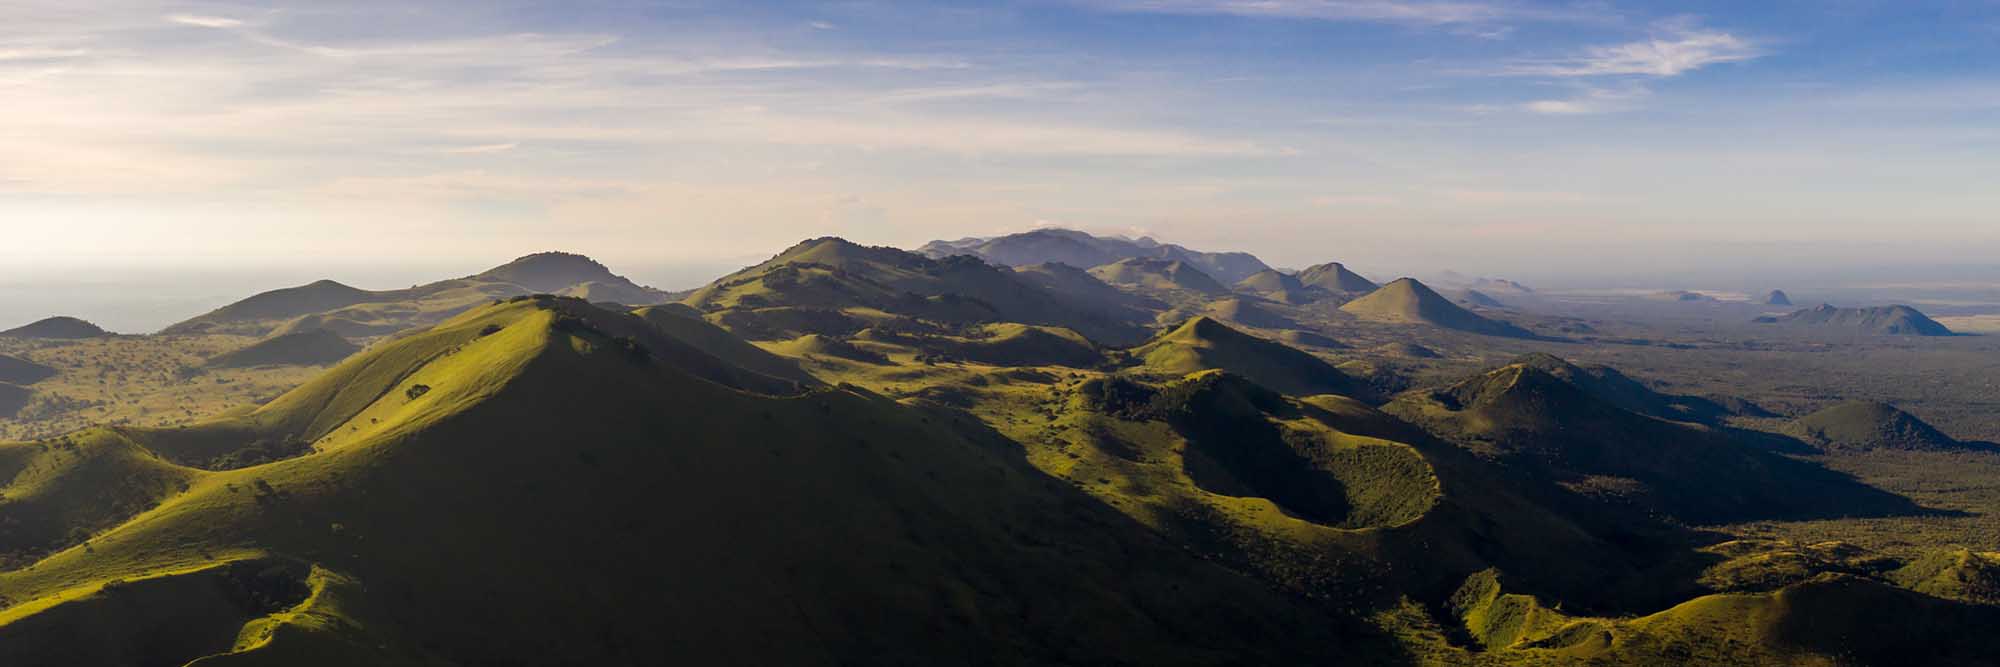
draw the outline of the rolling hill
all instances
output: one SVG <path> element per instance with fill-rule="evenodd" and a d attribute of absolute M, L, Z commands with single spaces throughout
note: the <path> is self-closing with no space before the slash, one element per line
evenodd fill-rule
<path fill-rule="evenodd" d="M 1316 295 L 1294 276 L 1273 270 L 1265 270 L 1252 275 L 1235 284 L 1234 289 L 1239 292 L 1251 294 L 1275 301 L 1291 304 L 1300 304 L 1312 301 Z"/>
<path fill-rule="evenodd" d="M 1334 262 L 1308 267 L 1297 274 L 1298 281 L 1305 286 L 1315 287 L 1336 293 L 1362 293 L 1375 291 L 1381 286 L 1349 270 L 1342 263 Z"/>
<path fill-rule="evenodd" d="M 668 293 L 635 284 L 588 257 L 568 253 L 546 252 L 524 256 L 479 274 L 402 289 L 375 291 L 359 289 L 330 280 L 263 292 L 163 329 L 162 334 L 222 333 L 263 337 L 320 328 L 331 329 L 343 336 L 369 337 L 432 324 L 491 300 L 536 293 L 558 293 L 597 302 L 612 302 L 636 306 L 657 304 L 668 300 Z"/>
<path fill-rule="evenodd" d="M 1239 331 L 1211 318 L 1196 317 L 1142 345 L 1131 349 L 1128 354 L 1144 371 L 1163 377 L 1178 377 L 1210 369 L 1222 370 L 1245 377 L 1262 386 L 1293 396 L 1324 394 L 1365 397 L 1371 393 L 1362 383 L 1320 359 L 1300 350 Z"/>
<path fill-rule="evenodd" d="M 927 320 L 959 326 L 1003 322 L 1064 327 L 1105 343 L 1118 344 L 1143 339 L 1144 331 L 1126 319 L 1126 313 L 1093 309 L 1088 303 L 1044 288 L 1012 271 L 1001 269 L 972 257 L 955 256 L 937 260 L 894 248 L 861 246 L 832 236 L 802 242 L 767 261 L 726 276 L 690 294 L 683 302 L 740 335 L 765 339 L 790 338 L 809 333 L 846 335 L 866 326 L 861 320 Z"/>
<path fill-rule="evenodd" d="M 1530 361 L 1506 365 L 1442 389 L 1404 393 L 1382 409 L 1492 458 L 1561 485 L 1575 493 L 1612 504 L 1662 513 L 1693 524 L 1762 518 L 1909 514 L 1920 511 L 1914 504 L 1818 466 L 1746 446 L 1721 431 L 1631 413 L 1578 384 L 1601 386 L 1602 379 L 1572 376 L 1573 382 Z"/>
<path fill-rule="evenodd" d="M 1870 451 L 1877 450 L 1932 451 L 1963 449 L 1971 447 L 1944 434 L 1922 420 L 1889 404 L 1869 401 L 1849 401 L 1833 405 L 1797 419 L 1785 428 L 1785 432 L 1821 450 L 1834 451 Z"/>
<path fill-rule="evenodd" d="M 1191 295 L 1199 297 L 1217 297 L 1229 294 L 1230 290 L 1220 282 L 1196 267 L 1183 261 L 1148 258 L 1128 258 L 1091 268 L 1088 273 L 1106 283 L 1129 288 L 1156 295 Z"/>
<path fill-rule="evenodd" d="M 1807 330 L 1871 335 L 1948 336 L 1953 334 L 1948 328 L 1915 309 L 1905 305 L 1859 308 L 1843 308 L 1824 304 L 1784 315 L 1756 318 L 1756 323 L 1782 325 Z"/>
<path fill-rule="evenodd" d="M 1487 335 L 1511 337 L 1533 337 L 1532 333 L 1511 324 L 1477 315 L 1456 304 L 1414 279 L 1402 278 L 1341 306 L 1341 310 L 1364 320 L 1400 324 L 1420 324 Z"/>
<path fill-rule="evenodd" d="M 824 389 L 783 397 L 725 386 L 691 373 L 647 342 L 627 344 L 635 319 L 569 301 L 532 299 L 473 310 L 432 330 L 368 352 L 273 404 L 299 405 L 360 391 L 365 410 L 323 405 L 310 413 L 354 413 L 313 451 L 254 467 L 210 473 L 150 460 L 144 450 L 107 444 L 102 451 L 166 476 L 163 494 L 134 493 L 137 514 L 96 520 L 88 541 L 0 574 L 0 660 L 10 664 L 523 664 L 882 664 L 1108 662 L 1174 664 L 1300 663 L 1367 658 L 1373 649 L 1314 608 L 1188 553 L 1028 467 L 974 424 L 849 389 Z M 87 507 L 73 485 L 50 500 L 50 506 Z M 388 383 L 346 388 L 362 369 L 377 370 Z"/>
<path fill-rule="evenodd" d="M 1027 232 L 991 238 L 968 238 L 955 241 L 933 241 L 919 248 L 917 252 L 935 258 L 963 255 L 975 256 L 991 263 L 1015 267 L 1055 262 L 1077 267 L 1092 267 L 1132 258 L 1142 258 L 1184 262 L 1225 283 L 1234 283 L 1270 268 L 1249 253 L 1196 251 L 1172 244 L 1163 244 L 1148 238 L 1101 237 L 1078 231 L 1062 229 L 1039 229 Z"/>
<path fill-rule="evenodd" d="M 283 365 L 327 365 L 341 360 L 361 349 L 327 328 L 308 331 L 278 335 L 254 343 L 246 347 L 217 356 L 207 361 L 205 366 L 211 368 L 235 368 Z"/>
<path fill-rule="evenodd" d="M 110 333 L 89 322 L 73 317 L 58 316 L 47 318 L 25 325 L 11 329 L 0 331 L 0 338 L 83 339 L 111 335 Z"/>

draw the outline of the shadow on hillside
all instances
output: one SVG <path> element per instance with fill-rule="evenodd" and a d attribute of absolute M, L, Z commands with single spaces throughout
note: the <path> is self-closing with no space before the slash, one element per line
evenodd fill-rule
<path fill-rule="evenodd" d="M 1328 624 L 1314 627 L 1314 636 L 1307 641 L 1346 662 L 1391 665 L 1418 665 L 1424 663 L 1398 640 L 1366 620 L 1371 614 L 1389 611 L 1397 601 L 1395 594 L 1367 596 L 1367 602 L 1359 604 L 1356 597 L 1341 595 L 1312 595 L 1259 575 L 1229 553 L 1241 548 L 1222 527 L 1227 524 L 1218 516 L 1204 517 L 1209 508 L 1175 507 L 1166 519 L 1168 527 L 1164 532 L 1143 524 L 1065 480 L 1050 475 L 1029 462 L 1027 448 L 962 408 L 925 401 L 921 409 L 939 416 L 966 440 L 988 448 L 1017 472 L 1051 487 L 1064 508 L 1086 515 L 1109 531 L 1134 531 L 1157 538 L 1203 563 L 1241 578 L 1294 605 L 1301 605 L 1325 616 Z M 1211 615 L 1211 620 L 1224 620 L 1219 616 Z"/>

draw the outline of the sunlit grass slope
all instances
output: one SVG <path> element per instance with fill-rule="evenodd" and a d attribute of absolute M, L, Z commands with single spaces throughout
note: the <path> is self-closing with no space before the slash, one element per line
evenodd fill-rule
<path fill-rule="evenodd" d="M 786 398 L 709 381 L 620 334 L 621 316 L 572 302 L 528 300 L 476 310 L 433 331 L 363 354 L 247 420 L 313 424 L 349 416 L 315 453 L 241 469 L 195 475 L 189 489 L 80 545 L 0 575 L 0 654 L 87 664 L 179 664 L 218 652 L 204 664 L 659 664 L 671 662 L 763 664 L 1121 662 L 1152 664 L 1301 663 L 1371 651 L 1328 631 L 1339 625 L 1214 565 L 1193 559 L 1111 511 L 1019 464 L 1010 444 L 961 417 L 918 411 L 865 392 L 828 388 Z"/>

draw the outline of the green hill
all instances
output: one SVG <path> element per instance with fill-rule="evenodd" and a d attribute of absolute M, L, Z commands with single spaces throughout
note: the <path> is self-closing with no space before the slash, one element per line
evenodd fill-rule
<path fill-rule="evenodd" d="M 559 293 L 592 301 L 612 302 L 637 306 L 661 303 L 669 299 L 667 293 L 638 285 L 585 256 L 547 251 L 525 256 L 475 275 L 394 290 L 370 291 L 327 280 L 260 293 L 163 329 L 168 334 L 221 333 L 262 337 L 319 328 L 331 329 L 343 336 L 370 337 L 437 323 L 466 310 L 493 300 L 535 293 Z"/>
<path fill-rule="evenodd" d="M 211 368 L 235 368 L 286 365 L 326 365 L 342 360 L 361 349 L 327 328 L 308 331 L 280 335 L 261 340 L 243 348 L 219 355 L 208 360 L 204 366 Z"/>
<path fill-rule="evenodd" d="M 314 414 L 350 413 L 342 395 L 375 397 L 314 453 L 243 469 L 193 475 L 186 489 L 33 565 L 0 573 L 0 663 L 86 665 L 199 664 L 893 664 L 984 663 L 1300 664 L 1369 659 L 1369 646 L 1344 637 L 1340 621 L 1195 556 L 1031 469 L 963 418 L 915 410 L 864 392 L 833 388 L 784 398 L 725 386 L 689 373 L 647 342 L 627 343 L 628 319 L 574 301 L 526 300 L 475 310 L 429 331 L 370 351 L 273 404 L 323 403 Z M 392 382 L 347 388 L 375 372 Z"/>
<path fill-rule="evenodd" d="M 21 385 L 30 385 L 55 376 L 58 372 L 51 367 L 9 355 L 0 354 L 0 382 Z"/>
<path fill-rule="evenodd" d="M 1774 324 L 1809 330 L 1877 335 L 1935 336 L 1949 336 L 1953 333 L 1946 327 L 1913 308 L 1902 305 L 1862 308 L 1841 308 L 1823 304 L 1817 307 L 1796 311 L 1787 315 L 1756 318 L 1755 322 L 1762 324 Z"/>
<path fill-rule="evenodd" d="M 1913 503 L 1812 464 L 1737 443 L 1726 432 L 1634 414 L 1533 363 L 1514 363 L 1438 390 L 1406 392 L 1383 409 L 1487 456 L 1591 498 L 1615 505 L 1630 505 L 1692 523 L 1710 523 L 1751 519 L 1910 514 L 1920 511 Z"/>
<path fill-rule="evenodd" d="M 1141 258 L 1183 262 L 1224 283 L 1238 282 L 1269 267 L 1252 255 L 1240 252 L 1203 252 L 1146 238 L 1134 239 L 1096 236 L 1084 232 L 1062 229 L 1039 229 L 1027 232 L 991 238 L 968 238 L 955 241 L 933 241 L 918 249 L 919 253 L 935 258 L 959 255 L 975 256 L 992 263 L 1016 267 L 1055 262 L 1077 267 L 1093 267 L 1130 258 Z"/>
<path fill-rule="evenodd" d="M 893 248 L 861 246 L 835 237 L 805 240 L 765 262 L 723 277 L 692 293 L 683 301 L 738 333 L 785 339 L 806 333 L 847 334 L 849 330 L 802 329 L 758 321 L 767 308 L 793 308 L 839 314 L 863 311 L 870 317 L 885 315 L 962 325 L 1003 322 L 1064 327 L 1110 344 L 1128 343 L 1143 338 L 1143 332 L 1117 313 L 1101 312 L 1062 293 L 1045 289 L 1009 270 L 1000 269 L 971 257 L 957 256 L 936 260 Z M 809 325 L 813 320 L 794 318 Z"/>
<path fill-rule="evenodd" d="M 1880 450 L 1935 451 L 1968 448 L 1920 419 L 1891 405 L 1867 401 L 1848 401 L 1822 409 L 1797 420 L 1787 426 L 1785 432 L 1819 449 L 1833 451 L 1865 451 Z"/>
<path fill-rule="evenodd" d="M 1511 337 L 1533 337 L 1532 333 L 1508 323 L 1483 317 L 1461 307 L 1414 279 L 1402 278 L 1341 306 L 1341 310 L 1364 320 L 1400 324 L 1421 324 L 1488 335 Z"/>
<path fill-rule="evenodd" d="M 1255 295 L 1275 301 L 1291 304 L 1300 304 L 1312 301 L 1316 294 L 1294 276 L 1273 270 L 1264 270 L 1235 283 L 1234 287 L 1236 291 Z"/>
<path fill-rule="evenodd" d="M 1349 270 L 1341 263 L 1333 262 L 1312 266 L 1299 272 L 1296 277 L 1301 284 L 1310 287 L 1315 287 L 1336 293 L 1361 293 L 1370 292 L 1380 289 L 1379 285 Z"/>
<path fill-rule="evenodd" d="M 47 318 L 25 325 L 11 329 L 0 331 L 0 338 L 84 339 L 110 335 L 110 333 L 89 322 L 73 317 L 58 316 Z"/>
<path fill-rule="evenodd" d="M 1244 333 L 1209 317 L 1197 317 L 1143 345 L 1131 349 L 1128 354 L 1146 372 L 1165 377 L 1178 377 L 1206 370 L 1217 369 L 1245 377 L 1260 385 L 1290 395 L 1334 394 L 1366 398 L 1370 393 L 1363 384 L 1319 358 L 1282 344 Z"/>
<path fill-rule="evenodd" d="M 1184 293 L 1208 297 L 1214 297 L 1229 294 L 1230 290 L 1215 279 L 1192 265 L 1181 261 L 1150 258 L 1128 258 L 1089 269 L 1090 274 L 1106 283 L 1156 293 Z"/>

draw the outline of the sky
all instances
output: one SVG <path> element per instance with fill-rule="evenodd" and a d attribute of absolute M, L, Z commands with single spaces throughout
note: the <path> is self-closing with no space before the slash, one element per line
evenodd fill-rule
<path fill-rule="evenodd" d="M 831 235 L 893 246 L 1054 226 L 1151 236 L 1203 249 L 1246 249 L 1281 267 L 1340 260 L 1356 266 L 1549 276 L 1762 271 L 1794 266 L 1991 265 L 2000 252 L 2000 1 L 1520 2 L 1497 0 L 1042 0 L 967 2 L 206 2 L 0 0 L 0 282 L 104 272 L 134 275 L 245 266 L 276 275 L 387 266 L 472 270 L 540 249 L 571 249 L 668 284 L 758 261 L 803 238 Z"/>

